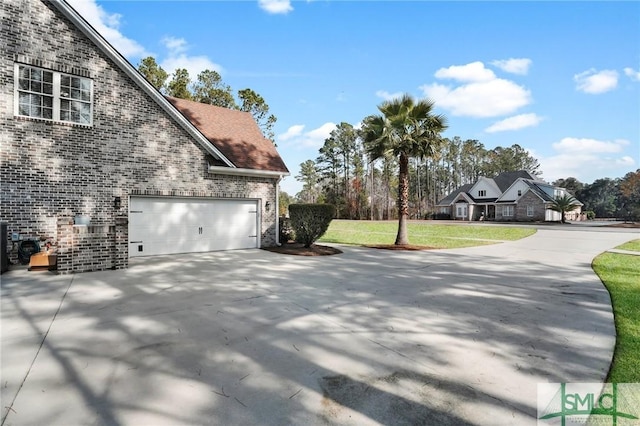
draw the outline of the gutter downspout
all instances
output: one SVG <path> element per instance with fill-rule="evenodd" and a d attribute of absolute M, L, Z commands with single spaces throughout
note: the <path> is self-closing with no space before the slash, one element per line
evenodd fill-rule
<path fill-rule="evenodd" d="M 279 184 L 283 177 L 281 174 L 275 182 L 275 209 L 274 207 L 275 213 L 275 238 L 276 246 L 281 247 L 279 227 L 280 226 L 279 221 Z"/>

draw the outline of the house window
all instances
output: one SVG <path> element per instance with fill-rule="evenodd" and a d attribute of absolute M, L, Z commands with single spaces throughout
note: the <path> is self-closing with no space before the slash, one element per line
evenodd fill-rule
<path fill-rule="evenodd" d="M 467 206 L 465 205 L 461 206 L 457 206 L 457 212 L 456 216 L 459 217 L 466 217 L 467 215 Z"/>
<path fill-rule="evenodd" d="M 518 190 L 517 192 L 517 196 L 520 197 L 522 194 L 522 190 Z"/>
<path fill-rule="evenodd" d="M 15 72 L 15 101 L 16 107 L 15 114 L 20 116 L 88 125 L 92 125 L 92 80 L 36 67 L 16 63 Z"/>
<path fill-rule="evenodd" d="M 502 206 L 502 216 L 505 217 L 509 217 L 513 216 L 514 210 L 514 206 L 510 205 L 508 206 Z"/>
<path fill-rule="evenodd" d="M 527 215 L 528 217 L 532 217 L 534 214 L 534 206 L 532 205 L 527 205 Z"/>
<path fill-rule="evenodd" d="M 479 190 L 478 192 L 478 196 L 481 197 L 486 197 L 486 190 Z"/>

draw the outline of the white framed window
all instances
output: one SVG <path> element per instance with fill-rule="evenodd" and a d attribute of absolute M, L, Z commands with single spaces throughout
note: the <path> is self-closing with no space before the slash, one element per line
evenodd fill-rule
<path fill-rule="evenodd" d="M 457 208 L 457 212 L 456 216 L 459 217 L 466 217 L 467 215 L 467 206 L 465 205 L 458 205 Z"/>
<path fill-rule="evenodd" d="M 505 217 L 509 217 L 513 216 L 514 210 L 514 206 L 510 205 L 504 205 L 506 206 L 502 206 L 502 216 Z"/>
<path fill-rule="evenodd" d="M 517 192 L 517 196 L 520 197 L 522 194 L 522 190 L 519 189 Z"/>
<path fill-rule="evenodd" d="M 527 205 L 527 215 L 528 217 L 532 217 L 534 214 L 534 206 L 532 205 Z"/>
<path fill-rule="evenodd" d="M 66 122 L 84 125 L 92 125 L 93 99 L 93 83 L 91 79 L 67 74 L 28 65 L 15 63 L 15 115 L 20 116 L 46 120 Z"/>
<path fill-rule="evenodd" d="M 479 190 L 478 192 L 478 196 L 481 197 L 486 197 L 486 190 Z"/>

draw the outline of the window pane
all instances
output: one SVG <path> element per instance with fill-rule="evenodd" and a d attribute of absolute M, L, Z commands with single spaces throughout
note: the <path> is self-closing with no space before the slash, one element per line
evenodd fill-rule
<path fill-rule="evenodd" d="M 42 117 L 46 119 L 53 119 L 53 109 L 51 108 L 42 108 Z"/>
<path fill-rule="evenodd" d="M 74 99 L 80 99 L 80 90 L 76 89 L 71 89 L 71 98 Z"/>
<path fill-rule="evenodd" d="M 52 97 L 44 96 L 42 98 L 42 105 L 48 108 L 53 108 L 53 99 Z"/>
<path fill-rule="evenodd" d="M 41 81 L 42 79 L 42 71 L 37 69 L 31 68 L 31 80 L 36 81 Z"/>
<path fill-rule="evenodd" d="M 31 91 L 34 92 L 41 93 L 42 91 L 42 83 L 33 81 L 31 84 Z"/>
<path fill-rule="evenodd" d="M 53 72 L 51 72 L 43 71 L 43 81 L 46 83 L 53 83 Z"/>
<path fill-rule="evenodd" d="M 67 111 L 60 110 L 60 119 L 63 121 L 70 121 L 69 116 L 70 118 L 70 113 Z"/>
<path fill-rule="evenodd" d="M 20 80 L 19 78 L 19 90 L 29 90 L 29 81 L 21 78 Z"/>
<path fill-rule="evenodd" d="M 30 77 L 30 70 L 28 67 L 20 66 L 19 69 L 19 78 L 21 79 L 28 80 Z"/>
<path fill-rule="evenodd" d="M 91 87 L 90 82 L 90 80 L 86 79 L 82 79 L 80 80 L 81 84 L 80 87 L 81 89 L 86 91 L 90 91 Z"/>
<path fill-rule="evenodd" d="M 43 83 L 42 92 L 46 94 L 52 95 L 53 93 L 53 85 L 49 83 Z"/>
<path fill-rule="evenodd" d="M 80 79 L 78 78 L 71 78 L 71 87 L 74 88 L 79 89 L 80 87 Z"/>
<path fill-rule="evenodd" d="M 61 78 L 61 86 L 64 87 L 69 87 L 70 85 L 70 79 L 72 79 L 68 76 L 62 75 Z"/>

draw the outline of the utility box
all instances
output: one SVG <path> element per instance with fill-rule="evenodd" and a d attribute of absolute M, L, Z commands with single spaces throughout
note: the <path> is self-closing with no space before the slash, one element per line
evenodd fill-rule
<path fill-rule="evenodd" d="M 8 222 L 0 222 L 0 243 L 1 269 L 0 273 L 4 273 L 4 272 L 8 271 L 9 267 L 8 240 Z"/>

